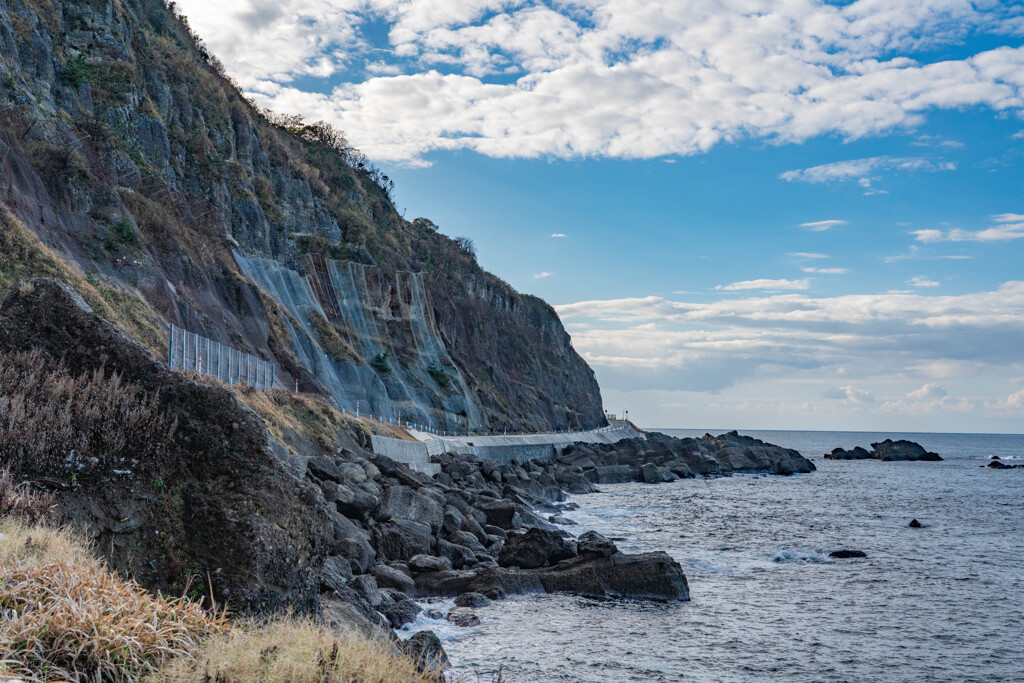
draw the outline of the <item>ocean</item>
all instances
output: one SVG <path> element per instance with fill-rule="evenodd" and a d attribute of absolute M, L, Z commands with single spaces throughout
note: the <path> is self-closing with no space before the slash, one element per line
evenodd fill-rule
<path fill-rule="evenodd" d="M 984 467 L 994 454 L 1011 463 L 1024 463 L 1024 435 L 996 435 L 767 431 L 740 432 L 797 450 L 815 462 L 818 472 L 790 477 L 746 476 L 688 480 L 658 485 L 632 484 L 601 485 L 601 493 L 572 497 L 582 508 L 566 515 L 579 523 L 571 532 L 593 529 L 615 539 L 623 552 L 666 551 L 684 566 L 693 601 L 674 604 L 590 599 L 567 595 L 516 596 L 477 610 L 482 625 L 466 629 L 420 616 L 413 629 L 431 628 L 441 637 L 459 681 L 492 681 L 500 670 L 504 682 L 552 681 L 1024 681 L 1024 469 L 995 470 Z M 945 462 L 828 461 L 821 456 L 835 447 L 865 446 L 885 438 L 909 438 L 942 455 Z M 842 548 L 863 550 L 867 559 L 831 560 L 827 553 Z M 674 436 L 700 436 L 707 430 L 662 430 Z M 907 526 L 913 517 L 925 525 L 918 530 Z"/>

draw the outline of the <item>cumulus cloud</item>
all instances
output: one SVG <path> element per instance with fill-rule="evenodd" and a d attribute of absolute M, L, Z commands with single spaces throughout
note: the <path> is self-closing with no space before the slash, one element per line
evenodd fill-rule
<path fill-rule="evenodd" d="M 946 230 L 932 229 L 917 230 L 912 232 L 917 240 L 925 243 L 934 242 L 1002 242 L 1017 239 L 1024 238 L 1024 215 L 1009 213 L 992 216 L 994 225 L 986 229 L 974 231 L 959 229 Z"/>
<path fill-rule="evenodd" d="M 561 233 L 554 233 L 550 235 L 550 237 L 555 238 L 564 238 L 568 235 Z"/>
<path fill-rule="evenodd" d="M 862 0 L 846 3 L 804 0 L 783 3 L 656 0 L 594 0 L 584 3 L 546 3 L 536 0 L 224 0 L 215 3 L 179 0 L 178 7 L 256 101 L 279 110 L 331 121 L 346 130 L 351 141 L 375 159 L 414 163 L 432 150 L 469 149 L 497 157 L 594 156 L 637 158 L 695 154 L 744 136 L 787 143 L 829 133 L 850 139 L 915 127 L 934 109 L 984 106 L 998 112 L 1022 109 L 1024 50 L 1007 39 L 1019 19 L 1009 4 Z M 940 47 L 957 44 L 972 31 L 994 36 L 1003 46 L 952 60 L 929 61 Z M 874 163 L 895 169 L 899 160 Z"/>
<path fill-rule="evenodd" d="M 829 258 L 829 256 L 825 254 L 818 253 L 804 252 L 792 252 L 787 255 L 796 258 L 809 260 L 824 259 Z"/>
<path fill-rule="evenodd" d="M 841 225 L 845 225 L 847 221 L 833 219 L 829 220 L 825 220 L 800 224 L 800 227 L 804 227 L 816 232 L 822 232 Z"/>
<path fill-rule="evenodd" d="M 535 279 L 543 279 L 551 276 L 553 274 L 549 272 L 541 272 L 533 275 L 534 280 Z"/>
<path fill-rule="evenodd" d="M 939 385 L 934 383 L 928 383 L 918 389 L 908 393 L 906 397 L 917 400 L 939 400 L 947 396 L 946 390 Z"/>
<path fill-rule="evenodd" d="M 918 288 L 926 288 L 937 287 L 941 284 L 925 276 L 915 276 L 906 282 Z"/>
<path fill-rule="evenodd" d="M 703 390 L 718 390 L 778 367 L 832 373 L 842 370 L 850 377 L 880 377 L 884 382 L 896 377 L 930 381 L 974 376 L 996 368 L 1003 377 L 1010 368 L 1024 368 L 1019 349 L 1024 348 L 1024 281 L 1010 281 L 996 289 L 946 297 L 920 293 L 864 294 L 817 298 L 799 292 L 698 303 L 655 297 L 586 301 L 555 307 L 573 336 L 574 345 L 597 369 L 607 385 L 699 387 Z"/>
<path fill-rule="evenodd" d="M 753 280 L 736 282 L 726 285 L 715 286 L 715 290 L 730 291 L 755 290 L 807 290 L 810 284 L 810 280 L 766 279 L 757 279 Z"/>

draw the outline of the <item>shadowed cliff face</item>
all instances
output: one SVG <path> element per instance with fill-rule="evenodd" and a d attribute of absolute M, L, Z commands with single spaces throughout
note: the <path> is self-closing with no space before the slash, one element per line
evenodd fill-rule
<path fill-rule="evenodd" d="M 590 369 L 575 352 L 553 309 L 479 269 L 474 259 L 428 221 L 405 222 L 392 207 L 388 180 L 353 153 L 334 149 L 297 126 L 274 126 L 243 98 L 176 15 L 156 0 L 0 0 L 0 202 L 46 243 L 95 281 L 139 295 L 153 310 L 155 320 L 170 322 L 277 362 L 281 381 L 330 395 L 340 405 L 394 418 L 398 415 L 444 428 L 591 427 L 603 424 L 599 390 Z"/>

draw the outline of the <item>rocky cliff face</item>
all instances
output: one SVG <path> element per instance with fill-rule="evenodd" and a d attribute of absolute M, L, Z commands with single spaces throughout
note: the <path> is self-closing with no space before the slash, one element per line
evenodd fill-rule
<path fill-rule="evenodd" d="M 159 328 L 166 321 L 277 362 L 281 381 L 330 395 L 339 405 L 389 417 L 404 417 L 443 428 L 531 428 L 592 427 L 603 423 L 599 390 L 592 372 L 575 352 L 553 309 L 479 269 L 470 251 L 438 232 L 429 220 L 402 220 L 390 202 L 390 182 L 331 131 L 280 118 L 273 124 L 238 92 L 182 21 L 159 0 L 0 0 L 0 202 L 24 225 L 113 296 L 136 293 L 146 304 L 147 343 L 160 353 Z M 0 284 L 15 276 L 20 265 L 0 262 Z"/>

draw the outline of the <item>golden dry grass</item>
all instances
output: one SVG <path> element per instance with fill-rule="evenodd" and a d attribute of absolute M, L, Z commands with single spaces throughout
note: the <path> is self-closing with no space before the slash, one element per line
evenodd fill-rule
<path fill-rule="evenodd" d="M 92 558 L 86 545 L 70 531 L 30 525 L 17 517 L 0 518 L 0 610 L 3 616 L 0 631 L 0 672 L 20 676 L 32 681 L 86 680 L 127 682 L 155 672 L 168 660 L 195 652 L 204 639 L 227 629 L 225 618 L 212 616 L 188 600 L 167 600 L 149 594 L 133 582 L 121 580 Z"/>
<path fill-rule="evenodd" d="M 420 673 L 410 659 L 395 654 L 387 645 L 371 641 L 355 634 L 336 635 L 308 621 L 286 618 L 260 626 L 248 624 L 232 629 L 229 633 L 209 639 L 194 659 L 180 659 L 167 666 L 155 680 L 164 683 L 265 683 L 277 682 L 304 683 L 436 683 L 443 678 Z"/>

